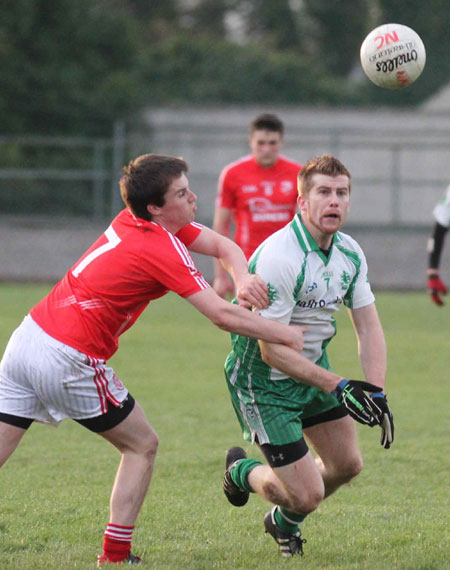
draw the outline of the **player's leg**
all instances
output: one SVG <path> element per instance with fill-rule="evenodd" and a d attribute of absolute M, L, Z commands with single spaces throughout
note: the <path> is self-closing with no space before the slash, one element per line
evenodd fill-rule
<path fill-rule="evenodd" d="M 348 415 L 338 419 L 317 424 L 303 429 L 305 437 L 312 446 L 318 455 L 316 462 L 322 476 L 325 487 L 325 497 L 329 495 L 342 485 L 348 482 L 361 472 L 363 464 L 359 449 L 355 421 Z"/>
<path fill-rule="evenodd" d="M 92 418 L 75 420 L 80 424 L 103 437 L 117 448 L 121 455 L 121 459 L 112 490 L 110 502 L 110 519 L 104 534 L 103 553 L 98 558 L 98 565 L 114 562 L 126 562 L 130 564 L 140 563 L 140 558 L 131 553 L 131 547 L 134 525 L 144 500 L 149 486 L 158 445 L 158 438 L 156 433 L 150 425 L 141 408 L 129 393 L 120 407 L 109 406 L 109 410 L 105 414 Z"/>
<path fill-rule="evenodd" d="M 28 324 L 28 319 L 24 319 L 20 326 L 13 332 L 2 357 L 0 364 L 0 467 L 5 463 L 17 447 L 28 429 L 33 422 L 33 418 L 39 418 L 43 408 L 29 380 L 29 375 L 34 371 L 30 365 L 33 361 L 34 355 L 34 347 L 27 334 Z"/>
<path fill-rule="evenodd" d="M 292 463 L 276 467 L 272 467 L 268 465 L 260 465 L 251 470 L 247 479 L 249 486 L 262 498 L 291 512 L 302 515 L 306 515 L 316 509 L 324 495 L 324 487 L 320 472 L 311 453 L 307 451 L 305 455 Z M 270 446 L 271 451 L 286 446 Z"/>
<path fill-rule="evenodd" d="M 229 501 L 236 506 L 242 506 L 247 502 L 248 494 L 253 492 L 276 506 L 266 514 L 264 521 L 265 529 L 277 541 L 282 556 L 303 555 L 303 542 L 298 525 L 305 519 L 306 515 L 315 510 L 324 496 L 324 487 L 320 471 L 303 438 L 298 441 L 285 445 L 263 444 L 261 448 L 269 464 L 263 464 L 255 459 L 247 458 L 245 452 L 240 448 L 233 448 L 228 452 L 227 461 L 228 467 L 224 477 L 224 491 Z M 228 460 L 231 456 L 233 463 Z"/>
<path fill-rule="evenodd" d="M 245 439 L 259 442 L 261 450 L 265 456 L 267 464 L 247 457 L 245 451 L 240 448 L 231 448 L 227 454 L 226 469 L 223 481 L 223 489 L 229 501 L 236 506 L 242 506 L 247 502 L 248 494 L 253 492 L 276 506 L 265 515 L 264 524 L 266 531 L 275 539 L 283 556 L 290 556 L 303 553 L 303 541 L 298 524 L 303 521 L 307 514 L 315 510 L 324 496 L 324 487 L 320 471 L 303 438 L 301 423 L 298 418 L 298 411 L 293 407 L 284 408 L 280 405 L 264 404 L 257 405 L 253 400 L 242 401 L 243 391 L 230 390 L 235 411 L 243 430 Z"/>
<path fill-rule="evenodd" d="M 298 524 L 304 520 L 305 516 L 316 508 L 324 496 L 324 486 L 320 471 L 308 448 L 303 436 L 300 415 L 304 407 L 315 398 L 317 390 L 310 394 L 309 389 L 290 379 L 272 382 L 257 374 L 252 374 L 242 367 L 239 360 L 230 354 L 225 366 L 228 385 L 234 409 L 246 440 L 259 443 L 268 465 L 247 457 L 243 449 L 240 455 L 229 450 L 226 463 L 226 470 L 223 481 L 223 489 L 229 501 L 238 507 L 246 503 L 246 493 L 255 492 L 276 506 L 266 516 L 264 522 L 266 531 L 270 533 L 279 545 L 282 555 L 302 554 L 302 544 Z M 334 398 L 329 406 L 338 404 Z"/>
<path fill-rule="evenodd" d="M 156 434 L 148 422 L 142 410 L 111 368 L 104 360 L 89 356 L 51 337 L 34 324 L 35 336 L 40 340 L 39 362 L 39 377 L 42 381 L 33 383 L 36 393 L 48 412 L 55 419 L 71 418 L 91 431 L 101 435 L 116 447 L 122 455 L 121 461 L 111 501 L 111 522 L 124 526 L 133 526 L 149 484 L 158 441 Z"/>
<path fill-rule="evenodd" d="M 2 413 L 0 411 L 0 468 L 7 460 L 15 450 L 31 424 L 33 420 L 26 418 L 22 418 L 8 414 Z"/>
<path fill-rule="evenodd" d="M 66 418 L 71 418 L 91 431 L 100 435 L 115 446 L 122 455 L 110 503 L 111 514 L 104 538 L 104 553 L 98 562 L 140 561 L 130 553 L 134 524 L 148 488 L 158 441 L 155 433 L 146 419 L 141 409 L 110 367 L 102 360 L 85 354 L 50 337 L 41 330 L 35 330 L 41 344 L 39 358 L 39 377 L 42 381 L 33 383 L 37 394 L 48 413 L 56 421 Z"/>
<path fill-rule="evenodd" d="M 260 489 L 261 495 L 276 505 L 265 515 L 264 522 L 265 529 L 275 540 L 283 557 L 298 555 L 303 555 L 303 543 L 307 541 L 302 538 L 299 526 L 310 512 L 315 510 L 324 497 L 324 489 L 323 482 L 316 464 L 310 452 L 308 452 L 297 461 L 276 467 L 272 464 L 272 472 L 276 479 L 268 482 L 260 479 L 261 474 L 255 469 L 250 475 L 249 480 L 255 489 Z M 273 453 L 277 447 L 286 449 L 287 446 L 263 446 L 266 457 L 269 462 L 274 457 Z M 281 490 L 279 485 L 272 485 L 277 482 L 281 482 Z M 302 438 L 301 445 L 307 449 Z M 285 498 L 280 494 L 280 490 L 285 493 Z"/>
<path fill-rule="evenodd" d="M 128 526 L 134 525 L 150 484 L 158 443 L 158 437 L 146 418 L 140 406 L 137 402 L 133 409 L 124 421 L 115 427 L 100 434 L 117 448 L 121 454 L 121 459 L 113 487 L 110 506 L 111 516 L 110 520 L 119 525 Z"/>

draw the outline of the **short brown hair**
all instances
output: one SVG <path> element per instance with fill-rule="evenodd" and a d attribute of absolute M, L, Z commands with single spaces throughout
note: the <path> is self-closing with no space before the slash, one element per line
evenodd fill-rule
<path fill-rule="evenodd" d="M 330 154 L 323 154 L 307 161 L 298 174 L 298 193 L 303 196 L 308 194 L 312 186 L 312 178 L 314 174 L 322 174 L 334 177 L 341 175 L 347 176 L 349 180 L 349 188 L 351 191 L 351 177 L 350 173 L 340 160 Z"/>
<path fill-rule="evenodd" d="M 284 125 L 282 121 L 274 114 L 269 113 L 265 113 L 255 118 L 250 124 L 250 134 L 257 130 L 265 130 L 269 131 L 278 132 L 283 136 L 284 130 Z"/>
<path fill-rule="evenodd" d="M 184 173 L 188 171 L 187 163 L 183 159 L 170 156 L 151 154 L 147 154 L 138 157 L 130 162 L 123 170 L 123 174 L 120 180 L 120 190 L 123 201 L 137 217 L 150 221 L 152 217 L 147 208 L 149 204 L 161 207 L 165 205 L 165 195 L 173 180 L 180 177 Z"/>

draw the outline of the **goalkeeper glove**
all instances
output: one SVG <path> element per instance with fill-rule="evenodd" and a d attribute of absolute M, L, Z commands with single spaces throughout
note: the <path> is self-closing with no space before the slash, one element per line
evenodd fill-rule
<path fill-rule="evenodd" d="M 340 403 L 344 405 L 352 418 L 361 423 L 372 427 L 380 422 L 381 410 L 377 405 L 365 392 L 381 392 L 382 389 L 372 384 L 366 382 L 354 380 L 343 379 L 339 383 L 333 393 Z"/>
<path fill-rule="evenodd" d="M 371 398 L 374 400 L 381 411 L 379 418 L 379 422 L 381 427 L 382 432 L 381 437 L 381 444 L 385 449 L 389 449 L 394 439 L 394 425 L 393 416 L 389 408 L 385 394 L 381 392 L 371 394 Z"/>
<path fill-rule="evenodd" d="M 440 306 L 445 305 L 441 297 L 443 295 L 447 295 L 447 288 L 445 284 L 441 279 L 437 273 L 429 275 L 427 284 L 428 288 L 431 298 L 436 305 Z"/>

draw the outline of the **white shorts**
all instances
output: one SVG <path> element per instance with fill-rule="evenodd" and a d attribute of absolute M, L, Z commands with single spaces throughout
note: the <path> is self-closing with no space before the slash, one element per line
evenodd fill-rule
<path fill-rule="evenodd" d="M 129 393 L 117 377 L 112 368 L 105 365 L 105 361 L 91 357 L 51 337 L 28 315 L 14 332 L 9 341 L 0 365 L 0 412 L 56 425 L 64 418 L 85 419 L 99 416 L 107 412 L 109 403 L 118 407 Z"/>

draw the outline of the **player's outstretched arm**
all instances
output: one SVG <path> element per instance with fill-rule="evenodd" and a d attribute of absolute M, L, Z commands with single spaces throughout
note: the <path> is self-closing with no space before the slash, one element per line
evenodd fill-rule
<path fill-rule="evenodd" d="M 254 306 L 259 309 L 267 308 L 269 301 L 268 290 L 266 285 L 259 276 L 249 274 L 247 261 L 241 249 L 230 239 L 208 228 L 204 227 L 199 235 L 189 247 L 190 250 L 205 255 L 213 256 L 219 260 L 223 267 L 232 277 L 237 289 L 236 295 L 240 304 L 244 306 Z M 224 297 L 227 292 L 226 284 L 222 283 L 217 292 L 220 296 Z"/>
<path fill-rule="evenodd" d="M 366 425 L 373 426 L 381 423 L 382 410 L 370 396 L 370 393 L 381 392 L 381 388 L 370 383 L 354 380 L 345 379 L 315 364 L 299 354 L 285 346 L 259 341 L 263 360 L 270 366 L 276 368 L 290 377 L 333 394 L 347 409 L 350 415 L 357 421 Z"/>
<path fill-rule="evenodd" d="M 340 376 L 315 364 L 300 354 L 300 351 L 295 351 L 285 346 L 259 340 L 262 358 L 266 364 L 284 373 L 289 377 L 300 381 L 306 384 L 317 387 L 329 393 L 333 392 L 337 385 L 343 378 Z"/>
<path fill-rule="evenodd" d="M 213 287 L 220 296 L 225 299 L 230 296 L 234 296 L 235 292 L 235 288 L 229 274 L 219 259 L 215 256 L 214 263 L 214 276 Z M 231 238 L 231 225 L 233 214 L 231 209 L 218 206 L 215 209 L 213 224 L 213 230 L 224 237 Z"/>
<path fill-rule="evenodd" d="M 386 365 L 386 347 L 384 335 L 375 305 L 375 303 L 362 308 L 349 311 L 357 335 L 360 358 L 364 374 L 367 381 L 372 383 L 381 388 L 385 387 Z M 385 394 L 382 390 L 378 390 L 371 394 L 371 399 L 375 403 L 379 410 L 377 418 L 382 431 L 381 438 L 381 445 L 388 449 L 392 443 L 394 438 L 394 425 L 393 416 L 389 408 Z"/>
<path fill-rule="evenodd" d="M 265 340 L 272 343 L 280 343 L 297 351 L 301 351 L 303 346 L 303 331 L 301 327 L 285 325 L 262 317 L 256 313 L 242 307 L 229 303 L 218 296 L 212 288 L 209 288 L 191 295 L 186 298 L 193 306 L 211 320 L 215 325 L 224 330 L 252 338 Z"/>
<path fill-rule="evenodd" d="M 371 383 L 383 389 L 385 384 L 387 360 L 387 355 L 385 339 L 381 324 L 378 315 L 375 304 L 372 303 L 367 306 L 349 311 L 358 341 L 358 351 L 364 376 L 367 382 Z"/>

